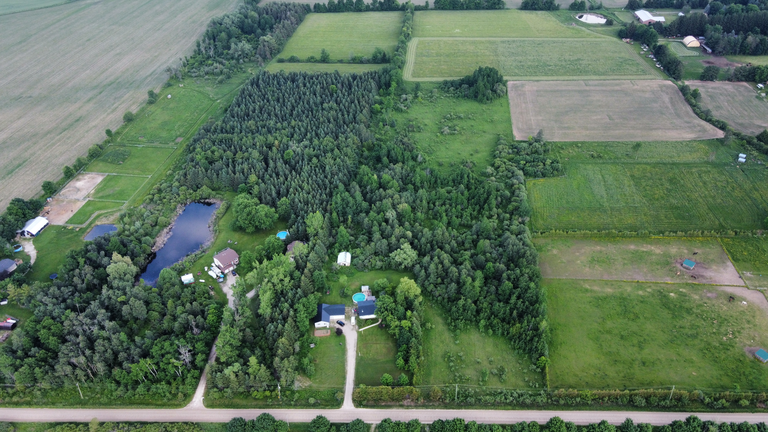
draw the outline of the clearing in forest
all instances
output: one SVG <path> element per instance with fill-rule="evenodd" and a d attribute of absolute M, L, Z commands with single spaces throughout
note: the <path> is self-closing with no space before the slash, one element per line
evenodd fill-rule
<path fill-rule="evenodd" d="M 563 279 L 594 279 L 651 281 L 662 282 L 689 282 L 703 284 L 745 285 L 743 281 L 719 243 L 716 239 L 633 238 L 627 239 L 586 239 L 562 237 L 536 237 L 534 242 L 540 255 L 540 267 L 543 277 Z M 696 263 L 694 270 L 686 270 L 680 266 L 685 259 L 690 259 Z"/>
<path fill-rule="evenodd" d="M 329 52 L 331 61 L 341 60 L 346 61 L 355 56 L 362 56 L 370 58 L 376 48 L 381 48 L 389 55 L 393 54 L 397 43 L 402 24 L 403 12 L 373 12 L 353 13 L 331 13 L 309 14 L 291 37 L 283 50 L 278 57 L 287 59 L 294 55 L 303 61 L 312 56 L 319 59 L 323 48 Z"/>
<path fill-rule="evenodd" d="M 168 158 L 175 151 L 175 147 L 166 146 L 164 147 L 142 146 L 126 145 L 112 145 L 105 150 L 101 157 L 92 162 L 86 169 L 90 172 L 118 174 L 149 175 L 153 174 Z"/>
<path fill-rule="evenodd" d="M 699 89 L 701 93 L 701 103 L 703 107 L 710 109 L 715 117 L 726 122 L 735 129 L 746 134 L 755 135 L 768 128 L 768 102 L 763 98 L 758 97 L 757 93 L 748 83 L 693 81 L 686 82 L 693 88 Z"/>
<path fill-rule="evenodd" d="M 768 369 L 748 353 L 750 348 L 768 346 L 768 304 L 761 294 L 745 288 L 674 284 L 632 283 L 624 282 L 545 279 L 543 283 L 547 296 L 552 338 L 550 345 L 550 383 L 553 388 L 599 389 L 667 387 L 674 385 L 680 389 L 732 390 L 736 384 L 742 390 L 764 390 Z"/>
<path fill-rule="evenodd" d="M 543 129 L 545 138 L 551 141 L 650 141 L 672 140 L 679 141 L 723 137 L 723 132 L 700 119 L 695 115 L 673 83 L 666 81 L 654 80 L 650 81 L 584 81 L 508 82 L 508 89 L 514 134 L 517 139 L 523 139 Z"/>
<path fill-rule="evenodd" d="M 27 198 L 37 195 L 44 180 L 58 180 L 64 165 L 73 163 L 78 156 L 83 156 L 91 145 L 104 139 L 104 129 L 120 126 L 125 111 L 134 110 L 146 101 L 148 90 L 157 87 L 167 79 L 164 69 L 174 59 L 187 54 L 212 17 L 220 15 L 238 3 L 233 0 L 206 0 L 137 2 L 113 0 L 95 2 L 72 2 L 64 5 L 9 15 L 0 16 L 0 88 L 4 89 L 3 103 L 0 110 L 0 182 L 5 186 L 0 193 L 0 209 L 16 196 Z"/>

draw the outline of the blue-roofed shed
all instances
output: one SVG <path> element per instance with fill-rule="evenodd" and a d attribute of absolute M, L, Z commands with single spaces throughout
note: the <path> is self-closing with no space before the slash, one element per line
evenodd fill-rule
<path fill-rule="evenodd" d="M 682 267 L 688 270 L 693 270 L 696 264 L 694 261 L 687 259 L 686 258 L 682 264 Z"/>
<path fill-rule="evenodd" d="M 357 310 L 358 316 L 362 319 L 371 319 L 376 318 L 376 305 L 374 300 L 366 300 L 357 303 Z"/>
<path fill-rule="evenodd" d="M 760 349 L 756 351 L 755 356 L 755 357 L 761 361 L 761 362 L 766 363 L 768 362 L 768 351 L 767 353 L 764 349 Z"/>

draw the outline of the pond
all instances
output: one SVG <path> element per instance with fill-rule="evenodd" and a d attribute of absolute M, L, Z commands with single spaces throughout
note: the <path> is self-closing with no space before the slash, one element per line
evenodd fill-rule
<path fill-rule="evenodd" d="M 116 225 L 110 224 L 103 224 L 99 225 L 95 225 L 93 228 L 84 238 L 85 241 L 90 241 L 102 235 L 117 231 Z"/>
<path fill-rule="evenodd" d="M 210 237 L 211 233 L 208 225 L 213 214 L 219 206 L 218 204 L 191 203 L 186 206 L 173 225 L 170 236 L 164 246 L 158 251 L 141 276 L 148 285 L 155 286 L 161 270 L 169 267 L 179 261 L 187 255 L 198 250 Z"/>

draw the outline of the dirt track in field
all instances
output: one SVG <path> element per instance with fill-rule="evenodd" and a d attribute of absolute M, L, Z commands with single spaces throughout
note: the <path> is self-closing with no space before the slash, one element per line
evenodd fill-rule
<path fill-rule="evenodd" d="M 757 100 L 757 91 L 747 83 L 689 81 L 688 83 L 691 87 L 699 89 L 702 95 L 701 104 L 706 108 L 710 109 L 715 117 L 725 121 L 735 129 L 744 133 L 755 135 L 768 128 L 768 102 L 764 100 Z"/>
<path fill-rule="evenodd" d="M 78 156 L 84 156 L 91 145 L 104 139 L 104 129 L 120 127 L 124 111 L 135 111 L 146 99 L 147 90 L 160 86 L 167 78 L 164 69 L 183 55 L 188 54 L 212 17 L 225 13 L 237 4 L 237 0 L 157 0 L 150 2 L 138 0 L 85 0 L 54 7 L 0 17 L 0 114 L 0 182 L 4 186 L 0 192 L 0 210 L 15 196 L 27 198 L 37 195 L 44 180 L 58 180 L 63 165 L 71 165 Z"/>
<path fill-rule="evenodd" d="M 509 81 L 508 88 L 511 114 L 515 139 L 525 139 L 543 129 L 545 138 L 552 141 L 672 141 L 718 138 L 723 136 L 723 132 L 696 117 L 672 82 L 657 80 L 622 81 Z"/>

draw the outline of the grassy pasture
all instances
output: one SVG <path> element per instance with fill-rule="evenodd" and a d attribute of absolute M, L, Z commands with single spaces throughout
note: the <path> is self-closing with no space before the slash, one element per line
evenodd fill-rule
<path fill-rule="evenodd" d="M 92 198 L 97 199 L 117 201 L 128 201 L 136 192 L 149 178 L 144 176 L 109 175 L 104 178 L 90 194 Z"/>
<path fill-rule="evenodd" d="M 725 147 L 715 140 L 701 140 L 699 141 L 657 141 L 645 142 L 641 141 L 617 142 L 581 142 L 571 143 L 561 142 L 553 143 L 553 151 L 562 161 L 571 163 L 580 162 L 596 163 L 601 162 L 629 162 L 650 163 L 655 162 L 702 163 L 706 162 L 727 163 L 732 162 L 739 151 Z"/>
<path fill-rule="evenodd" d="M 628 45 L 612 39 L 514 39 L 446 38 L 419 38 L 411 42 L 408 62 L 413 68 L 406 67 L 406 79 L 436 80 L 460 77 L 470 74 L 480 66 L 491 66 L 496 68 L 508 79 L 528 80 L 545 79 L 557 80 L 576 79 L 653 79 L 659 76 L 635 54 Z"/>
<path fill-rule="evenodd" d="M 288 58 L 294 54 L 303 60 L 310 56 L 319 57 L 323 48 L 328 51 L 332 60 L 348 60 L 351 55 L 358 55 L 370 57 L 376 47 L 381 48 L 390 54 L 394 52 L 401 28 L 403 16 L 402 12 L 367 12 L 363 13 L 338 13 L 312 14 L 308 15 L 290 39 L 278 58 Z"/>
<path fill-rule="evenodd" d="M 741 304 L 742 296 L 727 293 L 716 287 L 601 281 L 553 280 L 544 280 L 548 299 L 549 319 L 552 329 L 550 381 L 553 388 L 584 389 L 670 387 L 674 385 L 682 389 L 733 390 L 735 384 L 743 390 L 763 390 L 768 379 L 768 368 L 747 354 L 746 348 L 768 346 L 768 316 L 764 297 L 760 303 L 750 298 L 746 306 Z M 728 295 L 736 296 L 736 301 L 728 302 Z"/>
<path fill-rule="evenodd" d="M 628 280 L 684 283 L 688 282 L 736 285 L 745 285 L 718 241 L 714 239 L 676 239 L 672 238 L 658 239 L 639 238 L 635 239 L 591 239 L 539 237 L 533 240 L 540 255 L 540 267 L 543 278 L 580 279 Z M 684 259 L 691 259 L 697 263 L 693 271 L 684 270 L 680 265 Z"/>
<path fill-rule="evenodd" d="M 768 54 L 763 56 L 727 56 L 726 59 L 732 62 L 745 64 L 750 63 L 754 65 L 768 65 Z"/>
<path fill-rule="evenodd" d="M 356 370 L 355 375 L 356 385 L 363 384 L 371 386 L 381 385 L 380 379 L 384 373 L 388 373 L 396 380 L 402 372 L 395 366 L 395 358 L 397 351 L 396 343 L 393 337 L 384 329 L 382 329 L 377 326 L 368 329 L 358 333 Z M 373 324 L 377 321 L 370 320 L 366 321 L 360 320 L 357 324 L 360 329 L 368 325 Z"/>
<path fill-rule="evenodd" d="M 510 106 L 514 133 L 517 138 L 530 136 L 543 129 L 545 138 L 554 141 L 676 141 L 716 138 L 723 136 L 723 132 L 696 117 L 673 83 L 666 81 L 655 80 L 651 81 L 600 81 L 508 82 Z"/>
<path fill-rule="evenodd" d="M 59 267 L 65 261 L 66 252 L 75 248 L 81 247 L 84 242 L 83 238 L 89 229 L 68 229 L 63 226 L 49 226 L 33 240 L 34 245 L 37 251 L 37 255 L 36 260 L 32 267 L 31 271 L 27 274 L 27 278 L 33 281 L 50 282 L 49 275 L 57 272 Z"/>
<path fill-rule="evenodd" d="M 315 374 L 311 379 L 311 384 L 309 388 L 316 388 L 320 389 L 337 388 L 341 391 L 344 387 L 345 381 L 346 339 L 343 337 L 338 337 L 333 333 L 329 336 L 316 338 L 315 346 L 310 352 L 313 358 L 313 362 L 315 367 Z M 314 327 L 310 331 L 314 333 Z"/>
<path fill-rule="evenodd" d="M 688 83 L 691 87 L 699 89 L 701 93 L 701 103 L 705 108 L 710 109 L 715 117 L 725 121 L 735 129 L 744 133 L 755 135 L 768 128 L 768 101 L 758 99 L 756 91 L 747 83 L 689 81 Z"/>
<path fill-rule="evenodd" d="M 429 37 L 452 38 L 599 38 L 600 36 L 576 27 L 568 27 L 562 24 L 548 12 L 528 11 L 522 11 L 514 10 L 462 11 L 443 11 L 433 10 L 416 12 L 414 16 L 414 37 L 421 38 Z"/>
<path fill-rule="evenodd" d="M 42 181 L 60 179 L 62 165 L 73 163 L 77 156 L 83 156 L 91 145 L 104 139 L 104 129 L 120 127 L 124 111 L 133 111 L 146 101 L 147 89 L 155 89 L 168 78 L 164 70 L 170 60 L 187 54 L 212 17 L 220 15 L 235 6 L 236 0 L 209 0 L 134 2 L 106 0 L 98 2 L 74 2 L 51 8 L 0 16 L 0 58 L 0 85 L 5 91 L 0 112 L 0 182 L 5 186 L 0 193 L 0 209 L 14 196 L 29 198 L 38 194 Z"/>
<path fill-rule="evenodd" d="M 123 206 L 123 203 L 111 201 L 89 200 L 77 211 L 73 214 L 71 218 L 67 220 L 68 224 L 80 225 L 86 223 L 93 213 L 101 211 L 117 209 Z"/>
<path fill-rule="evenodd" d="M 483 368 L 489 371 L 489 380 L 484 384 L 490 387 L 527 388 L 542 385 L 542 374 L 531 369 L 531 362 L 527 356 L 516 353 L 508 340 L 500 336 L 490 336 L 481 334 L 475 326 L 457 332 L 451 331 L 442 315 L 436 307 L 428 305 L 425 308 L 425 322 L 432 324 L 433 328 L 424 331 L 424 363 L 423 385 L 438 385 L 455 384 L 480 385 Z M 500 366 L 504 366 L 506 373 L 502 379 L 499 374 Z M 451 365 L 449 360 L 453 360 L 454 372 Z M 453 358 L 448 357 L 449 352 Z"/>
<path fill-rule="evenodd" d="M 294 72 L 338 72 L 342 74 L 353 73 L 362 73 L 379 69 L 385 66 L 381 64 L 358 64 L 336 63 L 283 63 L 271 62 L 266 68 L 267 71 L 274 73 L 282 71 L 287 73 Z"/>
<path fill-rule="evenodd" d="M 406 113 L 394 114 L 399 123 L 409 129 L 414 142 L 424 154 L 438 169 L 447 170 L 467 160 L 471 161 L 479 172 L 492 163 L 493 154 L 499 135 L 510 136 L 511 126 L 509 115 L 509 106 L 503 98 L 499 99 L 488 104 L 482 104 L 471 100 L 446 96 L 440 91 L 431 92 L 426 87 L 427 96 L 420 101 L 415 102 Z"/>
<path fill-rule="evenodd" d="M 725 248 L 734 264 L 741 274 L 748 286 L 752 289 L 768 289 L 768 253 L 768 239 L 764 237 L 759 238 L 747 237 L 739 237 L 735 238 L 725 238 L 719 239 Z"/>
<path fill-rule="evenodd" d="M 754 186 L 738 169 L 700 164 L 584 164 L 566 164 L 566 175 L 562 177 L 527 181 L 529 198 L 533 210 L 532 229 L 630 230 L 667 231 L 742 229 L 759 229 L 768 209 L 765 201 L 754 195 Z"/>
<path fill-rule="evenodd" d="M 175 148 L 167 147 L 125 146 L 109 146 L 105 151 L 105 155 L 115 149 L 128 149 L 129 155 L 122 164 L 111 163 L 106 161 L 104 156 L 94 161 L 87 167 L 87 171 L 92 172 L 119 174 L 144 175 L 151 175 L 162 165 L 175 150 Z"/>
<path fill-rule="evenodd" d="M 158 101 L 154 104 L 148 106 L 139 113 L 137 117 L 123 132 L 119 138 L 120 142 L 142 142 L 168 144 L 174 143 L 177 138 L 184 137 L 213 102 L 208 96 L 190 88 L 174 86 L 160 90 L 158 94 Z M 171 99 L 166 98 L 171 94 Z"/>

